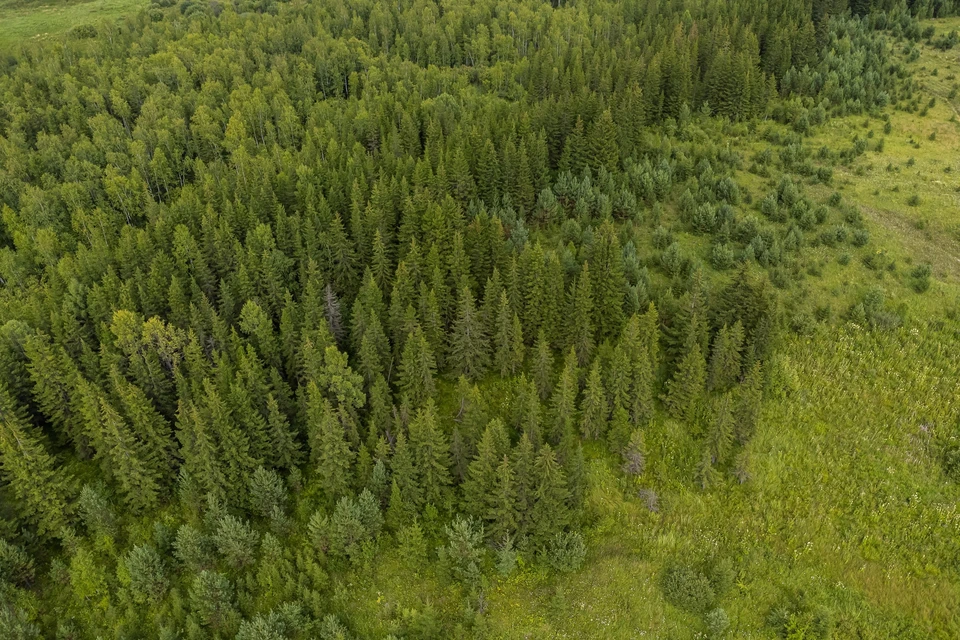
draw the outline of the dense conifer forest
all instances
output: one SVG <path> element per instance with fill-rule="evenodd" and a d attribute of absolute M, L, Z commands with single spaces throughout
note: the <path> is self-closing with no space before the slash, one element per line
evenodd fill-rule
<path fill-rule="evenodd" d="M 783 495 L 770 468 L 791 453 L 769 447 L 769 424 L 809 425 L 805 445 L 821 447 L 820 419 L 837 422 L 848 451 L 871 451 L 851 416 L 923 422 L 928 471 L 938 484 L 912 504 L 949 495 L 960 478 L 956 360 L 957 312 L 950 270 L 920 249 L 898 264 L 868 210 L 841 190 L 837 175 L 882 152 L 894 118 L 956 107 L 919 78 L 919 55 L 956 56 L 957 31 L 930 26 L 960 9 L 952 0 L 897 2 L 891 0 L 453 1 L 155 0 L 136 14 L 0 51 L 0 638 L 274 639 L 572 637 L 956 637 L 960 622 L 936 607 L 899 609 L 868 583 L 847 599 L 792 573 L 771 595 L 750 591 L 760 547 L 735 543 L 764 531 L 783 545 L 795 535 L 766 518 L 723 540 L 677 543 L 677 537 L 736 512 L 745 492 L 762 492 L 768 504 L 820 517 L 813 487 L 841 480 L 812 469 L 805 485 Z M 874 529 L 848 528 L 868 561 L 909 563 L 915 579 L 938 574 L 960 603 L 960 517 L 931 507 L 900 532 L 879 515 Z M 602 611 L 590 625 L 558 627 L 574 607 L 563 590 L 625 548 L 655 561 L 627 579 L 592 573 L 637 602 L 659 603 L 647 621 L 605 630 Z M 874 130 L 820 145 L 813 140 L 839 123 L 865 120 Z M 852 259 L 859 275 L 822 287 L 811 282 Z M 868 498 L 845 494 L 828 512 L 853 515 Z M 874 476 L 849 475 L 836 491 L 871 491 Z M 910 304 L 937 319 L 918 330 Z M 532 614 L 530 596 L 550 601 Z"/>

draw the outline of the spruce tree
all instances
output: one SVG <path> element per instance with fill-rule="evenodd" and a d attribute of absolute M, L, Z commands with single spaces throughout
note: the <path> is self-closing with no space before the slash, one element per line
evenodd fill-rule
<path fill-rule="evenodd" d="M 688 351 L 683 357 L 673 377 L 667 384 L 667 391 L 664 401 L 673 417 L 684 421 L 692 425 L 697 422 L 701 414 L 704 400 L 706 376 L 706 364 L 698 341 L 693 341 Z"/>
<path fill-rule="evenodd" d="M 37 434 L 27 421 L 23 410 L 17 406 L 5 387 L 0 387 L 0 461 L 5 479 L 11 488 L 16 499 L 15 508 L 30 522 L 36 524 L 38 533 L 44 537 L 56 535 L 66 524 L 68 516 L 68 499 L 70 492 L 70 479 L 60 470 Z"/>
<path fill-rule="evenodd" d="M 535 384 L 541 399 L 546 400 L 553 388 L 554 364 L 552 351 L 543 330 L 541 330 L 538 334 L 534 349 L 532 368 L 532 379 Z"/>
<path fill-rule="evenodd" d="M 109 463 L 111 474 L 116 480 L 123 492 L 126 503 L 136 511 L 153 507 L 157 504 L 161 486 L 161 471 L 158 467 L 155 459 L 151 459 L 144 447 L 136 439 L 128 426 L 121 416 L 105 399 L 101 398 L 101 407 L 104 443 L 107 447 L 102 456 Z"/>
<path fill-rule="evenodd" d="M 509 456 L 505 453 L 495 471 L 494 480 L 488 500 L 488 505 L 484 518 L 487 523 L 485 530 L 491 540 L 501 543 L 509 538 L 515 533 L 519 516 L 517 506 L 515 480 Z"/>
<path fill-rule="evenodd" d="M 409 443 L 406 432 L 402 431 L 398 434 L 391 462 L 391 471 L 393 479 L 397 485 L 408 515 L 411 516 L 419 511 L 423 504 L 423 487 L 419 478 L 419 470 L 414 459 L 412 447 Z"/>
<path fill-rule="evenodd" d="M 592 358 L 595 345 L 593 316 L 594 304 L 591 281 L 588 264 L 585 262 L 572 292 L 569 335 L 568 343 L 576 352 L 580 366 L 586 366 Z"/>
<path fill-rule="evenodd" d="M 425 406 L 417 411 L 417 416 L 410 422 L 410 447 L 414 464 L 422 491 L 423 504 L 431 504 L 439 509 L 445 504 L 445 496 L 447 488 L 451 483 L 450 468 L 450 449 L 448 441 L 439 427 L 436 412 L 436 408 L 432 400 L 428 400 Z"/>
<path fill-rule="evenodd" d="M 408 336 L 400 363 L 398 374 L 398 384 L 401 394 L 405 395 L 413 407 L 419 407 L 435 394 L 435 386 L 436 364 L 431 350 L 422 330 L 417 326 L 412 334 Z"/>
<path fill-rule="evenodd" d="M 499 307 L 496 318 L 496 323 L 493 343 L 494 351 L 494 363 L 503 378 L 515 374 L 522 364 L 524 349 L 521 324 L 518 317 L 511 309 L 505 292 L 501 292 Z"/>
<path fill-rule="evenodd" d="M 577 421 L 576 400 L 579 389 L 579 375 L 576 355 L 572 346 L 565 360 L 563 369 L 551 398 L 549 440 L 556 446 L 576 431 Z"/>
<path fill-rule="evenodd" d="M 595 358 L 589 375 L 580 408 L 581 413 L 580 432 L 584 439 L 597 439 L 606 433 L 609 406 L 601 374 L 599 358 Z"/>
<path fill-rule="evenodd" d="M 484 335 L 483 328 L 475 308 L 473 296 L 468 286 L 462 286 L 460 292 L 457 315 L 452 328 L 448 356 L 448 361 L 454 372 L 470 379 L 475 380 L 483 376 L 486 371 L 489 362 L 487 337 Z"/>
<path fill-rule="evenodd" d="M 330 502 L 334 502 L 346 493 L 348 489 L 354 455 L 347 440 L 343 427 L 329 401 L 323 397 L 315 383 L 309 382 L 307 389 L 307 423 L 311 452 L 311 460 L 316 466 L 322 489 Z"/>
<path fill-rule="evenodd" d="M 484 518 L 488 505 L 488 500 L 493 489 L 497 465 L 504 454 L 508 451 L 510 446 L 509 439 L 504 425 L 498 418 L 488 424 L 477 447 L 477 453 L 469 466 L 467 478 L 463 486 L 464 504 L 466 512 L 479 518 Z"/>
<path fill-rule="evenodd" d="M 534 474 L 537 479 L 531 518 L 531 533 L 535 543 L 540 547 L 544 547 L 553 536 L 563 530 L 569 522 L 568 500 L 570 499 L 566 476 L 552 448 L 547 443 L 539 450 L 534 467 Z"/>
<path fill-rule="evenodd" d="M 181 401 L 177 414 L 177 437 L 181 445 L 180 450 L 183 460 L 181 475 L 185 472 L 203 491 L 222 498 L 225 494 L 226 482 L 225 473 L 221 465 L 221 459 L 215 436 L 208 421 L 202 417 L 196 406 L 191 401 Z"/>
<path fill-rule="evenodd" d="M 605 220 L 598 230 L 591 255 L 592 273 L 594 283 L 593 290 L 595 303 L 594 314 L 594 323 L 598 334 L 602 339 L 613 338 L 624 323 L 624 306 L 626 287 L 626 279 L 624 273 L 622 250 L 616 230 L 610 220 Z"/>
<path fill-rule="evenodd" d="M 740 376 L 741 353 L 744 337 L 742 324 L 738 321 L 731 327 L 723 326 L 715 339 L 713 350 L 711 354 L 709 377 L 709 389 L 719 391 L 725 391 L 731 388 L 738 380 Z"/>
<path fill-rule="evenodd" d="M 536 457 L 535 445 L 525 432 L 511 452 L 511 464 L 514 475 L 514 483 L 517 514 L 517 534 L 520 538 L 529 532 L 531 513 L 535 498 L 534 494 L 536 487 L 535 465 Z"/>

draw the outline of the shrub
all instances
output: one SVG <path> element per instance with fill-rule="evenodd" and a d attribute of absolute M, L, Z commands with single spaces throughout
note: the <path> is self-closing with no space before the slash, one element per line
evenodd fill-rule
<path fill-rule="evenodd" d="M 676 607 L 695 613 L 704 613 L 710 609 L 715 599 L 715 593 L 708 578 L 700 572 L 690 567 L 682 565 L 674 565 L 666 569 L 661 580 L 661 586 L 665 599 Z"/>
<path fill-rule="evenodd" d="M 711 265 L 718 270 L 726 270 L 733 266 L 735 259 L 735 253 L 728 243 L 718 243 L 713 246 L 710 259 Z"/>
<path fill-rule="evenodd" d="M 918 293 L 922 293 L 928 290 L 930 286 L 931 268 L 930 264 L 921 264 L 914 268 L 910 275 L 910 286 Z"/>
<path fill-rule="evenodd" d="M 851 242 L 854 246 L 861 247 L 866 245 L 869 241 L 869 232 L 864 229 L 858 229 L 853 232 Z"/>
<path fill-rule="evenodd" d="M 712 639 L 718 639 L 724 637 L 730 625 L 729 617 L 723 608 L 718 607 L 709 612 L 705 617 L 705 623 L 708 637 Z"/>
<path fill-rule="evenodd" d="M 914 207 L 918 206 L 921 202 L 919 195 L 915 194 L 908 197 L 907 204 Z"/>
<path fill-rule="evenodd" d="M 557 533 L 548 543 L 546 558 L 549 565 L 555 570 L 561 572 L 572 572 L 580 568 L 586 555 L 586 546 L 582 536 L 578 531 Z"/>

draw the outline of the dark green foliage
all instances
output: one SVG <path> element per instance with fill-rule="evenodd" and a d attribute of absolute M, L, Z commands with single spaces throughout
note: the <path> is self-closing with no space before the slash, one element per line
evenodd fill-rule
<path fill-rule="evenodd" d="M 168 587 L 168 581 L 161 558 L 156 549 L 148 545 L 140 545 L 131 550 L 124 559 L 124 565 L 130 584 L 130 588 L 135 600 L 141 603 L 145 602 L 156 603 L 162 599 Z"/>
<path fill-rule="evenodd" d="M 709 580 L 704 574 L 693 568 L 682 564 L 674 564 L 666 569 L 661 577 L 661 588 L 667 601 L 679 608 L 695 613 L 702 614 L 707 612 L 715 602 L 715 592 Z"/>
<path fill-rule="evenodd" d="M 24 549 L 0 538 L 0 580 L 5 583 L 22 587 L 29 587 L 33 582 L 35 575 L 34 562 Z"/>

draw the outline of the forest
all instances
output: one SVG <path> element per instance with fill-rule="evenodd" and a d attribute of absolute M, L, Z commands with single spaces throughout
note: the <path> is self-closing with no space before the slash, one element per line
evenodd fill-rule
<path fill-rule="evenodd" d="M 0 638 L 298 640 L 567 637 L 788 638 L 957 637 L 960 600 L 960 373 L 952 354 L 960 343 L 956 199 L 958 5 L 952 0 L 586 0 L 580 1 L 156 0 L 121 19 L 78 25 L 58 37 L 0 50 Z M 767 568 L 808 551 L 842 573 L 785 572 L 784 582 L 757 588 Z M 577 584 L 610 590 L 584 598 L 595 610 L 589 622 L 573 622 Z M 818 521 L 840 533 L 835 551 L 799 532 Z M 911 583 L 942 594 L 926 603 L 897 594 Z M 644 561 L 625 577 L 604 562 L 619 556 Z M 932 117 L 943 121 L 933 129 L 897 134 Z M 906 439 L 877 425 L 906 425 L 917 432 Z M 884 495 L 889 476 L 912 486 Z M 912 179 L 909 196 L 884 188 Z M 804 485 L 788 486 L 787 472 L 804 473 Z M 882 208 L 895 199 L 910 221 Z"/>

